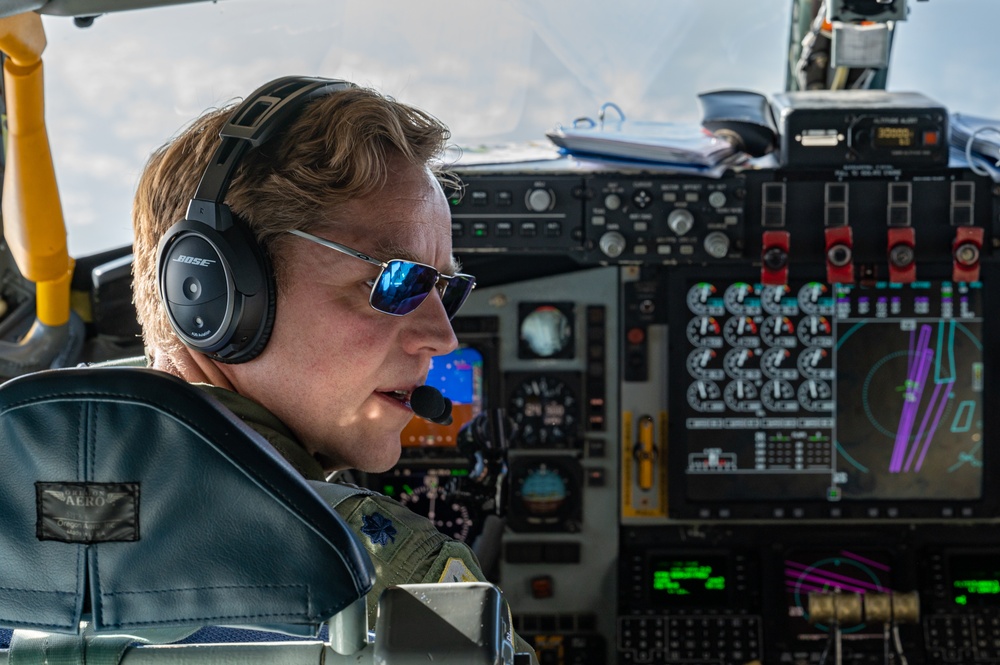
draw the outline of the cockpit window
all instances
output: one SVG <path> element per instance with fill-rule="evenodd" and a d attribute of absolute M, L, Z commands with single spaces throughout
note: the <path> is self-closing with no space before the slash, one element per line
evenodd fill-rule
<path fill-rule="evenodd" d="M 139 171 L 151 151 L 204 110 L 243 97 L 263 81 L 288 73 L 344 78 L 373 87 L 436 114 L 453 129 L 454 143 L 465 146 L 520 141 L 545 141 L 545 131 L 584 115 L 594 115 L 603 102 L 616 102 L 630 117 L 659 121 L 699 121 L 698 92 L 737 88 L 769 94 L 785 89 L 791 0 L 672 0 L 585 1 L 483 0 L 468 4 L 433 0 L 226 0 L 106 14 L 84 29 L 65 17 L 45 16 L 47 120 L 72 254 L 78 257 L 131 243 L 130 202 Z M 921 91 L 952 110 L 987 116 L 1000 115 L 1000 89 L 990 83 L 992 31 L 1000 22 L 1000 4 L 992 0 L 922 0 L 910 3 L 910 18 L 896 28 L 888 89 Z"/>

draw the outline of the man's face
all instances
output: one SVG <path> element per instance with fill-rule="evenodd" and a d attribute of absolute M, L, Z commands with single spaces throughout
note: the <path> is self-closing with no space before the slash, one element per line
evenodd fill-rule
<path fill-rule="evenodd" d="M 436 290 L 420 306 L 406 316 L 392 316 L 376 311 L 369 305 L 370 283 L 379 274 L 379 268 L 304 239 L 289 236 L 276 260 L 282 264 L 273 333 L 264 352 L 254 361 L 225 368 L 236 390 L 266 407 L 288 425 L 324 468 L 354 468 L 371 472 L 385 471 L 397 462 L 400 452 L 399 435 L 413 413 L 394 394 L 394 390 L 408 393 L 425 381 L 431 357 L 455 350 L 458 343 Z M 408 259 L 431 265 L 446 274 L 453 274 L 450 213 L 446 199 L 430 173 L 422 168 L 399 164 L 381 193 L 349 203 L 330 225 L 310 228 L 314 234 L 340 243 L 384 261 L 395 258 Z"/>

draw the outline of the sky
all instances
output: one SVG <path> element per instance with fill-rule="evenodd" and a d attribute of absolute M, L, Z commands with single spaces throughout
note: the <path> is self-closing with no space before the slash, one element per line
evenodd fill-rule
<path fill-rule="evenodd" d="M 148 154 L 203 111 L 240 99 L 266 80 L 291 73 L 343 78 L 372 87 L 431 112 L 451 127 L 456 145 L 468 146 L 516 141 L 546 141 L 545 131 L 581 116 L 593 116 L 603 102 L 615 101 L 631 119 L 697 123 L 701 116 L 697 93 L 734 87 L 770 95 L 783 89 L 791 0 L 618 0 L 610 12 L 607 0 L 479 0 L 463 3 L 440 0 L 220 0 L 99 16 L 90 28 L 76 28 L 70 18 L 45 16 L 46 117 L 72 255 L 80 256 L 131 243 L 130 207 L 136 181 Z M 1000 118 L 1000 87 L 990 69 L 995 26 L 1000 25 L 1000 3 L 996 0 L 911 0 L 910 18 L 897 27 L 889 89 L 921 91 L 953 110 Z"/>

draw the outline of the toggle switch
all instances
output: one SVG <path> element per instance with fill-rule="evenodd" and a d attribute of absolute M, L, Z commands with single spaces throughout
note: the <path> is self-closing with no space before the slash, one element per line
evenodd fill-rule
<path fill-rule="evenodd" d="M 982 227 L 957 227 L 953 245 L 953 280 L 957 282 L 974 282 L 979 280 L 984 231 Z"/>
<path fill-rule="evenodd" d="M 890 282 L 897 283 L 912 283 L 916 278 L 915 245 L 915 233 L 912 227 L 888 228 L 888 262 Z"/>
<path fill-rule="evenodd" d="M 827 284 L 843 283 L 848 284 L 855 282 L 853 258 L 853 235 L 850 226 L 840 226 L 825 229 Z"/>
<path fill-rule="evenodd" d="M 786 231 L 764 231 L 762 238 L 762 265 L 761 280 L 763 285 L 787 285 L 790 239 L 790 234 Z"/>

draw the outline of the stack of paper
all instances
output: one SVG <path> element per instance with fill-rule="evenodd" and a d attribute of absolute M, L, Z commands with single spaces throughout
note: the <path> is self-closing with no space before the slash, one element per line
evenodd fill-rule
<path fill-rule="evenodd" d="M 972 138 L 972 152 L 995 162 L 1000 161 L 1000 120 L 958 113 L 952 113 L 949 119 L 950 145 L 963 151 L 967 149 L 970 138 Z"/>
<path fill-rule="evenodd" d="M 585 123 L 568 127 L 560 126 L 547 134 L 550 140 L 574 155 L 590 155 L 611 158 L 707 167 L 715 166 L 737 153 L 736 148 L 729 142 L 716 136 L 698 124 L 631 121 L 623 120 L 603 123 Z"/>

